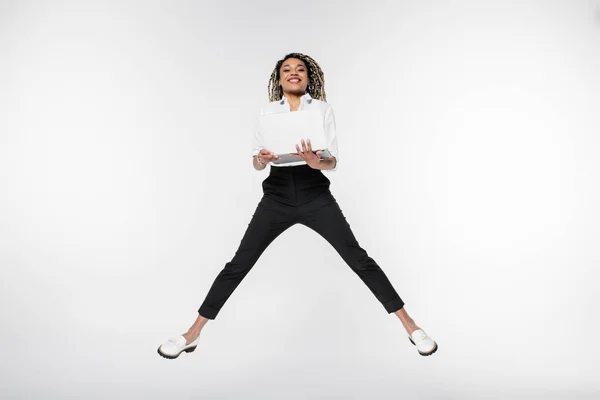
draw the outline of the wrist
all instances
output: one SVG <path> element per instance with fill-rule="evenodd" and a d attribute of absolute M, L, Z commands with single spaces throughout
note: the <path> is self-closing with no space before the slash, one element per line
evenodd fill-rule
<path fill-rule="evenodd" d="M 324 169 L 322 168 L 323 164 L 319 159 L 318 161 L 310 163 L 310 164 L 307 163 L 311 168 L 319 170 Z"/>

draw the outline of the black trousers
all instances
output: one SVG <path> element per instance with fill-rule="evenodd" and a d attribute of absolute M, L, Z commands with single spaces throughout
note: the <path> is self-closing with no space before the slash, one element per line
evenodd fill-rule
<path fill-rule="evenodd" d="M 329 189 L 330 181 L 322 172 L 305 165 L 287 167 L 271 167 L 269 176 L 262 183 L 264 195 L 258 204 L 246 231 L 234 256 L 218 274 L 198 311 L 201 316 L 210 319 L 215 319 L 225 302 L 248 273 L 271 242 L 287 229 L 298 222 L 314 230 L 330 243 L 350 267 L 368 287 L 389 314 L 403 308 L 404 303 L 383 271 L 359 244 L 339 206 Z"/>

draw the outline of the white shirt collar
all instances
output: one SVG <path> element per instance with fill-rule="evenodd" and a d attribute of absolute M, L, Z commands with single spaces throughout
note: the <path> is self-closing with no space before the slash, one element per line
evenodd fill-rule
<path fill-rule="evenodd" d="M 306 101 L 310 103 L 312 100 L 312 98 L 308 92 L 301 96 L 301 102 Z M 280 104 L 285 104 L 287 103 L 287 99 L 285 95 L 283 95 L 281 101 L 280 99 Z"/>

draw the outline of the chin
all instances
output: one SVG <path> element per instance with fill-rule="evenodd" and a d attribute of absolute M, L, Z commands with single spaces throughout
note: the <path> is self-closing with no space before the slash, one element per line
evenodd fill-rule
<path fill-rule="evenodd" d="M 300 96 L 304 95 L 306 93 L 306 89 L 302 90 L 303 89 L 291 89 L 287 91 L 289 93 Z"/>

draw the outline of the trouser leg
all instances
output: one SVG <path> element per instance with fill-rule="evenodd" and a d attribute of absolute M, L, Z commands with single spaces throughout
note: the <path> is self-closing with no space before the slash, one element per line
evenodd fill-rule
<path fill-rule="evenodd" d="M 234 256 L 224 267 L 216 277 L 198 312 L 202 316 L 209 319 L 215 319 L 223 305 L 250 270 L 264 251 L 273 240 L 293 224 L 293 208 L 279 203 L 264 196 L 259 203 Z"/>
<path fill-rule="evenodd" d="M 352 231 L 336 200 L 331 194 L 320 199 L 321 204 L 316 203 L 313 210 L 307 209 L 306 213 L 302 215 L 298 222 L 310 228 L 315 231 L 331 244 L 343 259 L 367 286 L 384 307 L 389 314 L 403 308 L 404 303 L 383 271 L 359 244 Z"/>

